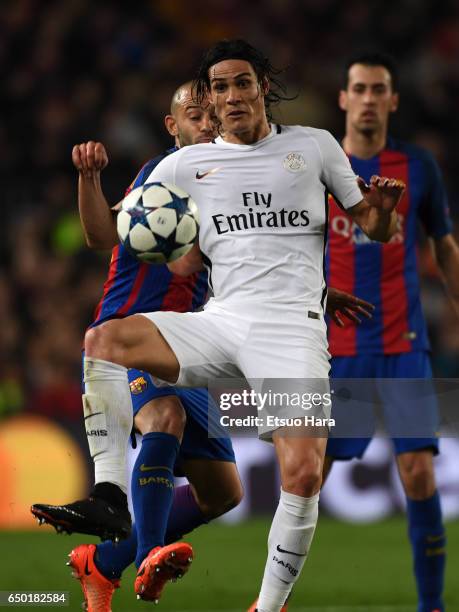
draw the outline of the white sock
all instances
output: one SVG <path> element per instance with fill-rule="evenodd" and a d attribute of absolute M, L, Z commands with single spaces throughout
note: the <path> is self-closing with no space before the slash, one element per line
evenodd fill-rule
<path fill-rule="evenodd" d="M 95 469 L 95 483 L 108 482 L 116 484 L 126 493 L 127 489 L 126 466 L 128 444 L 133 422 L 132 403 L 128 380 L 127 371 L 125 367 L 104 360 L 88 357 L 84 358 L 84 379 L 86 392 L 83 396 L 83 404 L 85 420 L 85 426 L 91 455 L 94 461 Z"/>
<path fill-rule="evenodd" d="M 319 493 L 310 498 L 306 498 L 286 492 L 281 489 L 279 504 L 273 519 L 268 539 L 268 556 L 257 606 L 258 612 L 279 612 L 284 604 L 293 586 L 300 574 L 308 554 L 317 522 Z"/>

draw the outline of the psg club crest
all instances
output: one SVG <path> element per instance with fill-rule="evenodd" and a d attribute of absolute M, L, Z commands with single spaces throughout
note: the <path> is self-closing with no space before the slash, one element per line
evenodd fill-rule
<path fill-rule="evenodd" d="M 306 166 L 304 156 L 300 153 L 294 152 L 290 152 L 283 161 L 283 165 L 285 169 L 291 172 L 300 172 L 304 170 Z"/>

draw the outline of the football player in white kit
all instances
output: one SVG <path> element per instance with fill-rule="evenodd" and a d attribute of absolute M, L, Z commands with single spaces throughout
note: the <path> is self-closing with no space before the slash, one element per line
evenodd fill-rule
<path fill-rule="evenodd" d="M 355 176 L 340 146 L 326 130 L 270 124 L 268 117 L 269 103 L 280 96 L 269 90 L 274 72 L 269 61 L 257 50 L 243 40 L 217 42 L 204 57 L 197 81 L 197 97 L 208 97 L 214 105 L 223 135 L 212 143 L 186 147 L 167 157 L 153 172 L 148 180 L 173 183 L 192 195 L 199 208 L 201 223 L 198 248 L 182 259 L 182 274 L 188 274 L 207 265 L 214 296 L 201 313 L 158 312 L 109 321 L 88 331 L 85 344 L 86 410 L 103 416 L 109 437 L 95 457 L 96 482 L 125 482 L 124 448 L 130 435 L 131 417 L 127 368 L 144 369 L 166 383 L 183 386 L 206 386 L 211 379 L 239 377 L 257 381 L 271 379 L 291 380 L 295 390 L 316 380 L 315 390 L 326 392 L 329 367 L 324 310 L 326 295 L 323 266 L 327 221 L 327 196 L 330 191 L 370 238 L 386 242 L 396 230 L 395 207 L 403 191 L 403 183 L 375 176 L 368 187 Z M 326 427 L 314 432 L 312 427 L 297 428 L 292 436 L 287 428 L 263 427 L 262 435 L 274 443 L 280 467 L 282 489 L 268 539 L 268 557 L 257 606 L 259 612 L 280 612 L 305 562 L 317 522 L 319 493 L 326 440 Z M 138 572 L 155 574 L 148 556 Z"/>

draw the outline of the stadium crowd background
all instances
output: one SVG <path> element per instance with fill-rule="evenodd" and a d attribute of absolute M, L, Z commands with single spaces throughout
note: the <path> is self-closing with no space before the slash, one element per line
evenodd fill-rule
<path fill-rule="evenodd" d="M 349 53 L 369 48 L 388 50 L 398 59 L 401 72 L 401 108 L 392 123 L 392 133 L 427 147 L 434 153 L 444 173 L 453 217 L 459 221 L 459 199 L 454 181 L 459 174 L 459 123 L 456 119 L 459 97 L 459 9 L 456 2 L 424 0 L 375 1 L 303 0 L 197 0 L 154 0 L 132 3 L 77 0 L 62 2 L 18 0 L 3 2 L 0 11 L 0 61 L 1 81 L 0 164 L 2 200 L 0 255 L 0 419 L 25 410 L 44 414 L 63 422 L 81 422 L 80 376 L 82 339 L 106 275 L 108 254 L 91 253 L 85 246 L 79 226 L 76 198 L 76 174 L 71 163 L 72 144 L 90 139 L 101 140 L 108 148 L 110 163 L 103 176 L 103 187 L 110 201 L 116 203 L 144 161 L 171 145 L 162 124 L 173 89 L 194 74 L 202 50 L 218 38 L 243 36 L 264 50 L 278 67 L 291 66 L 284 76 L 297 99 L 283 105 L 275 115 L 281 122 L 310 124 L 342 136 L 344 119 L 335 102 L 342 79 L 342 64 Z M 420 252 L 425 297 L 424 302 L 433 346 L 433 360 L 436 376 L 459 377 L 459 330 L 426 246 Z"/>

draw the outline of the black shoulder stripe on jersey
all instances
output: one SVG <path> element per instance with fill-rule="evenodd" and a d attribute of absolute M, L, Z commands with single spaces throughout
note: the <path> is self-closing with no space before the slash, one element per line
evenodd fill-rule
<path fill-rule="evenodd" d="M 213 291 L 212 277 L 212 263 L 210 259 L 203 253 L 201 253 L 203 262 L 208 271 L 208 284 L 211 290 Z"/>
<path fill-rule="evenodd" d="M 325 300 L 327 296 L 326 271 L 326 249 L 328 238 L 329 211 L 329 191 L 325 188 L 325 224 L 324 231 L 323 254 L 323 277 L 325 285 L 322 293 L 321 302 L 321 306 L 324 311 Z"/>
<path fill-rule="evenodd" d="M 276 133 L 279 134 L 282 132 L 282 128 L 280 124 L 276 124 Z"/>

